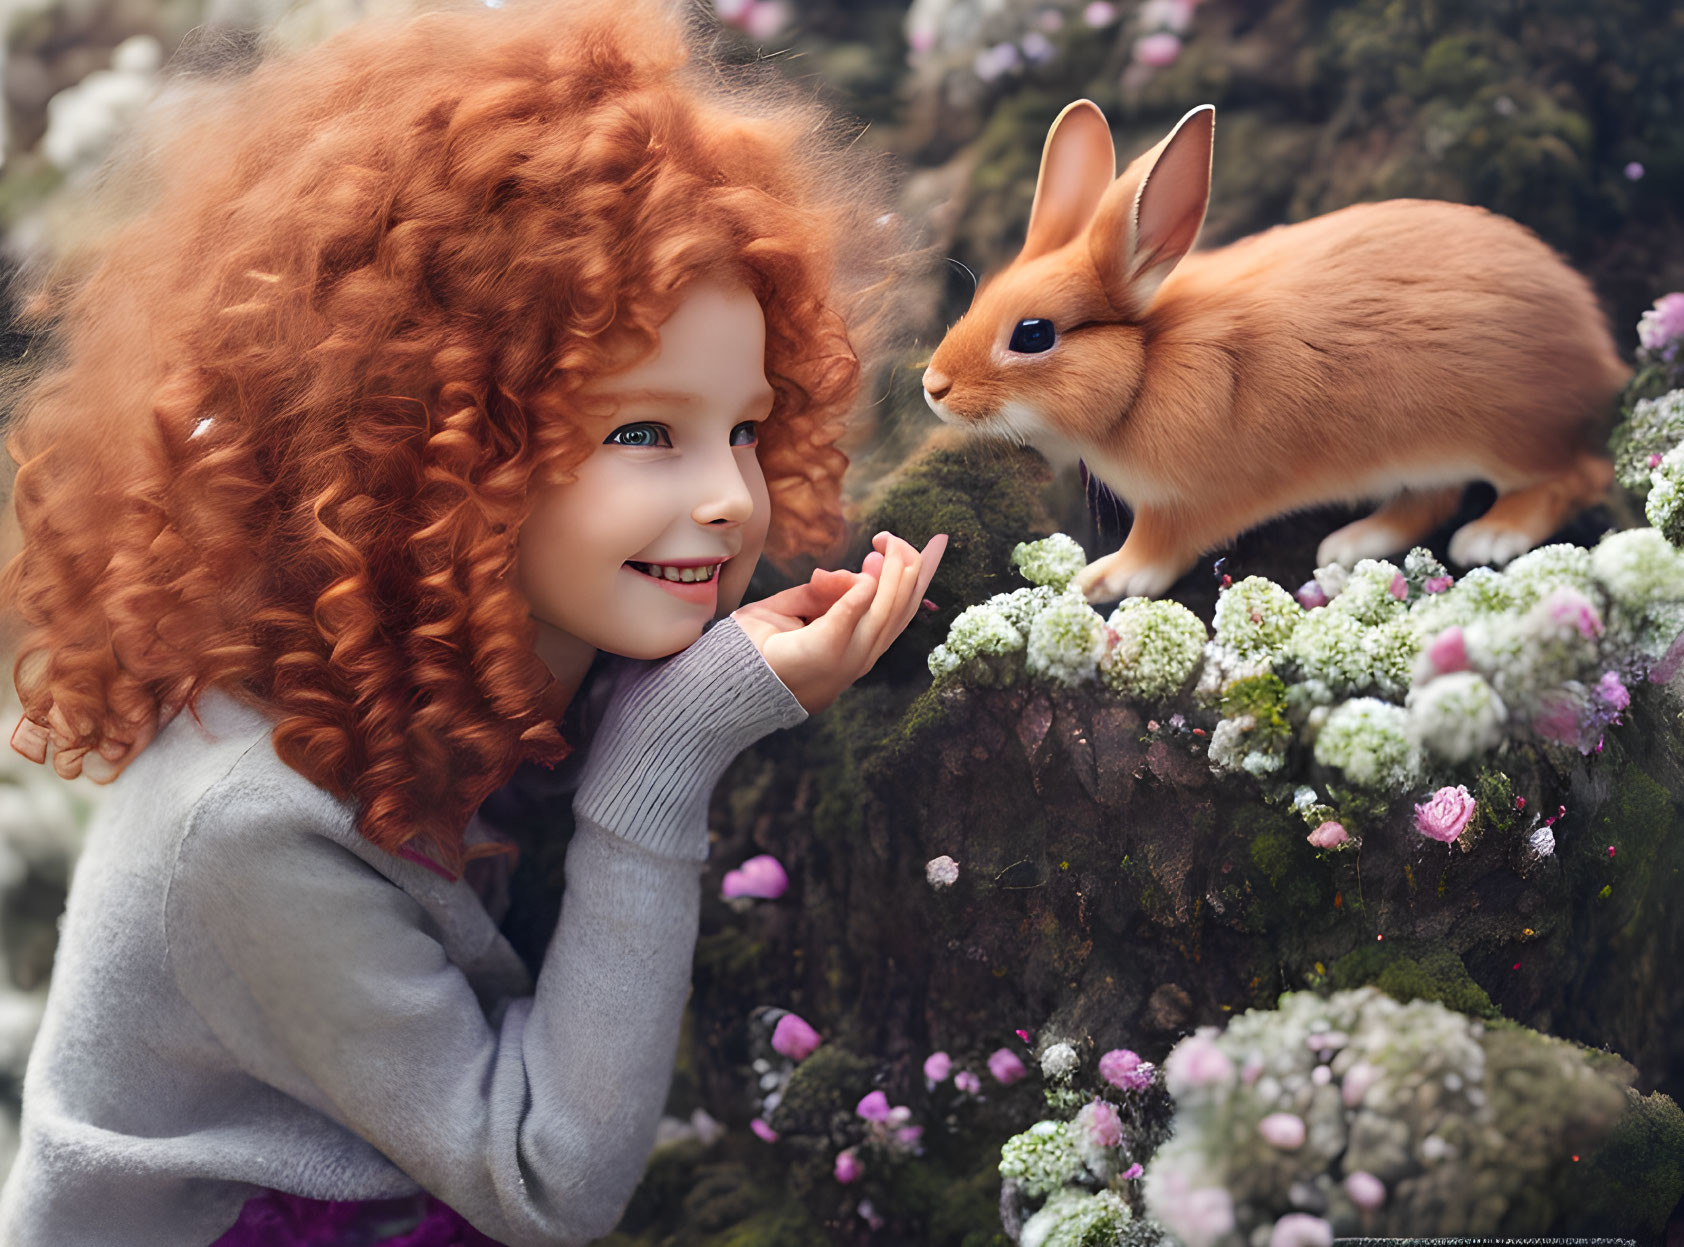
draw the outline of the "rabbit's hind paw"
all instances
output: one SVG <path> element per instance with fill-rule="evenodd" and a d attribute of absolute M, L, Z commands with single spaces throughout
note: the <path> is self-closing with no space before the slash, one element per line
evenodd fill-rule
<path fill-rule="evenodd" d="M 1452 561 L 1463 568 L 1484 565 L 1500 567 L 1537 545 L 1536 539 L 1529 533 L 1494 522 L 1487 517 L 1469 523 L 1457 531 L 1451 539 L 1448 552 Z"/>
<path fill-rule="evenodd" d="M 1164 593 L 1179 579 L 1182 569 L 1167 563 L 1138 564 L 1124 557 L 1124 552 L 1120 551 L 1089 564 L 1072 580 L 1072 586 L 1082 593 L 1090 604 L 1112 602 L 1131 597 L 1155 597 Z"/>

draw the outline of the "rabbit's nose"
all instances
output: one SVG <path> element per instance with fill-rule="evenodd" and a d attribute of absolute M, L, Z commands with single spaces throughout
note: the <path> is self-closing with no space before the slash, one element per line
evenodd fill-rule
<path fill-rule="evenodd" d="M 943 374 L 932 368 L 927 368 L 923 376 L 923 385 L 932 400 L 939 401 L 943 399 L 951 388 L 951 380 Z"/>

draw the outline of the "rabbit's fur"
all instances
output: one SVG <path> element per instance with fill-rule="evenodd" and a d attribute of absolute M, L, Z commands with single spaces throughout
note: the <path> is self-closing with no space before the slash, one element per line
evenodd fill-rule
<path fill-rule="evenodd" d="M 1090 564 L 1075 582 L 1092 602 L 1163 593 L 1207 550 L 1272 516 L 1327 502 L 1383 501 L 1379 511 L 1326 537 L 1317 560 L 1345 564 L 1406 549 L 1450 516 L 1467 481 L 1489 480 L 1500 494 L 1487 514 L 1456 532 L 1449 553 L 1459 564 L 1503 563 L 1540 542 L 1609 488 L 1613 465 L 1599 450 L 1615 397 L 1627 378 L 1589 284 L 1521 224 L 1468 205 L 1410 199 L 1362 204 L 1190 255 L 1208 204 L 1214 109 L 1193 109 L 1167 138 L 1115 176 L 1110 128 L 1094 104 L 1081 100 L 1061 112 L 1048 137 L 1023 253 L 979 289 L 970 311 L 944 336 L 923 379 L 928 403 L 942 419 L 1033 445 L 1055 459 L 1075 457 L 1135 511 L 1123 548 Z M 1050 349 L 1027 353 L 1007 348 L 1024 320 L 1050 320 L 1057 336 Z"/>

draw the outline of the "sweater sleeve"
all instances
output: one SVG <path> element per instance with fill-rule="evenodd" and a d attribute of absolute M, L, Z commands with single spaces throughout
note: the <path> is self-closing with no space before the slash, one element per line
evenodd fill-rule
<path fill-rule="evenodd" d="M 587 809 L 568 850 L 562 911 L 533 994 L 488 1011 L 461 968 L 447 956 L 430 915 L 417 899 L 319 827 L 320 814 L 232 777 L 215 801 L 201 802 L 184 838 L 166 908 L 172 970 L 183 993 L 244 1072 L 341 1123 L 485 1233 L 514 1247 L 584 1243 L 612 1232 L 643 1171 L 671 1079 L 697 931 L 706 795 L 741 744 L 793 717 L 753 645 L 734 623 L 717 625 L 679 657 L 635 670 L 616 691 L 578 799 Z"/>
<path fill-rule="evenodd" d="M 632 663 L 619 679 L 604 719 L 591 743 L 574 802 L 574 814 L 581 824 L 593 824 L 660 854 L 699 861 L 707 858 L 706 814 L 711 792 L 728 765 L 742 750 L 771 731 L 803 722 L 808 713 L 765 661 L 756 646 L 734 619 L 726 618 L 712 625 L 698 642 L 675 656 L 657 663 Z"/>

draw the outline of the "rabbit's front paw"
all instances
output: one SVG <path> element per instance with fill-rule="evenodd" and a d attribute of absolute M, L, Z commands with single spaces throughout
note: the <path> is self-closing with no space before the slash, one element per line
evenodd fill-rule
<path fill-rule="evenodd" d="M 1465 525 L 1453 535 L 1448 552 L 1452 561 L 1463 568 L 1489 564 L 1499 568 L 1537 544 L 1530 534 L 1482 518 Z"/>
<path fill-rule="evenodd" d="M 1090 604 L 1114 601 L 1130 597 L 1154 597 L 1167 591 L 1180 576 L 1180 568 L 1162 563 L 1139 564 L 1125 556 L 1124 550 L 1089 563 L 1074 579 L 1072 584 Z"/>

